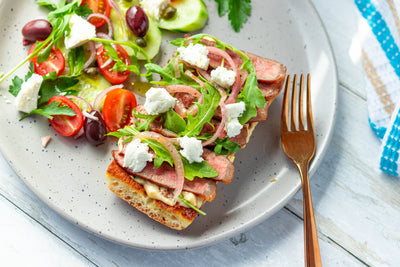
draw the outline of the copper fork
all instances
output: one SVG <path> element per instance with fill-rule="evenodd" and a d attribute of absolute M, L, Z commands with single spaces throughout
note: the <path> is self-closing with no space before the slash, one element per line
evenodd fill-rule
<path fill-rule="evenodd" d="M 303 195 L 303 203 L 305 255 L 305 266 L 321 266 L 320 254 L 311 196 L 308 175 L 308 166 L 310 161 L 314 155 L 315 151 L 315 139 L 311 105 L 310 86 L 310 74 L 307 75 L 307 82 L 306 99 L 303 98 L 304 92 L 303 88 L 304 78 L 303 74 L 300 75 L 300 89 L 298 93 L 298 101 L 296 101 L 297 97 L 297 75 L 294 75 L 292 89 L 290 105 L 289 103 L 290 79 L 290 75 L 287 76 L 281 119 L 281 136 L 282 146 L 285 153 L 296 165 L 300 173 Z"/>

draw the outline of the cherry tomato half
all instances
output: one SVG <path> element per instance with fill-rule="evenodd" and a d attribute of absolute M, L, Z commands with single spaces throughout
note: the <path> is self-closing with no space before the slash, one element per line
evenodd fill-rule
<path fill-rule="evenodd" d="M 107 80 L 113 84 L 119 84 L 125 82 L 129 76 L 130 71 L 127 70 L 122 72 L 112 70 L 113 66 L 115 65 L 115 61 L 109 62 L 109 56 L 105 54 L 107 53 L 103 45 L 98 48 L 96 55 L 98 64 L 100 71 Z M 131 63 L 129 55 L 123 47 L 117 44 L 115 47 L 119 57 L 126 65 L 130 65 Z"/>
<path fill-rule="evenodd" d="M 37 58 L 38 60 L 38 56 L 33 57 L 30 61 L 32 61 L 34 66 L 34 70 L 36 74 L 43 76 L 55 71 L 57 76 L 57 77 L 64 71 L 65 65 L 65 59 L 62 53 L 59 49 L 55 50 L 55 46 L 54 45 L 50 53 L 48 60 L 40 63 L 38 63 Z M 34 43 L 30 48 L 28 52 L 28 55 L 32 53 L 35 49 L 36 43 Z"/>
<path fill-rule="evenodd" d="M 82 5 L 88 5 L 89 7 L 93 12 L 93 13 L 97 13 L 107 16 L 105 17 L 110 17 L 111 6 L 110 5 L 108 1 L 109 0 L 83 0 L 81 4 Z M 97 28 L 103 26 L 106 22 L 106 20 L 101 18 L 95 17 L 89 18 L 89 22 L 95 26 Z"/>
<path fill-rule="evenodd" d="M 137 106 L 136 96 L 130 91 L 123 89 L 115 89 L 106 94 L 106 96 L 103 107 L 103 115 L 104 119 L 107 129 L 111 132 L 116 131 L 129 123 L 132 116 L 132 112 L 133 108 Z"/>
<path fill-rule="evenodd" d="M 48 101 L 48 105 L 49 104 L 55 101 L 61 103 L 58 105 L 67 106 L 73 109 L 76 115 L 72 116 L 62 115 L 53 115 L 53 119 L 49 120 L 50 123 L 55 130 L 60 134 L 64 136 L 71 136 L 79 132 L 83 125 L 84 120 L 83 115 L 79 107 L 72 101 L 66 97 L 59 95 L 55 95 Z"/>

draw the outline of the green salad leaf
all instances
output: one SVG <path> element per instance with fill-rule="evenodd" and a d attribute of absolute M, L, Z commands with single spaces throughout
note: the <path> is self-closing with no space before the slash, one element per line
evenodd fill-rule
<path fill-rule="evenodd" d="M 167 129 L 173 132 L 178 134 L 182 132 L 186 129 L 186 121 L 173 110 L 172 109 L 170 110 L 164 114 L 164 120 L 165 118 L 164 127 Z"/>
<path fill-rule="evenodd" d="M 183 157 L 181 157 L 184 165 L 184 174 L 185 178 L 191 181 L 196 177 L 202 178 L 207 177 L 214 177 L 218 176 L 218 172 L 212 167 L 211 167 L 207 161 L 197 162 L 189 163 L 188 160 Z"/>
<path fill-rule="evenodd" d="M 25 118 L 34 114 L 36 114 L 44 116 L 48 118 L 49 119 L 53 119 L 54 114 L 55 115 L 59 115 L 74 116 L 76 115 L 75 111 L 67 106 L 64 106 L 59 102 L 54 101 L 47 105 L 43 105 L 43 106 L 37 109 L 33 110 L 29 113 L 24 114 L 20 119 L 21 120 Z"/>

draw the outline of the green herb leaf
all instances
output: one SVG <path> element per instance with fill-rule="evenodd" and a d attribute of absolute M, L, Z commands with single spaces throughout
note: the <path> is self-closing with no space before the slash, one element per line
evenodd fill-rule
<path fill-rule="evenodd" d="M 38 114 L 46 117 L 49 119 L 53 119 L 54 114 L 55 115 L 59 115 L 74 116 L 76 115 L 75 111 L 67 106 L 60 105 L 62 104 L 60 103 L 55 101 L 47 105 L 42 106 L 41 108 L 37 109 L 34 110 L 29 113 L 23 115 L 20 119 L 21 120 L 29 116 L 34 114 Z"/>
<path fill-rule="evenodd" d="M 191 181 L 196 177 L 202 178 L 207 177 L 207 178 L 214 177 L 218 176 L 218 172 L 212 167 L 211 167 L 207 161 L 197 162 L 189 163 L 188 160 L 181 156 L 184 167 L 184 174 L 185 178 Z"/>
<path fill-rule="evenodd" d="M 183 195 L 179 195 L 179 199 L 191 208 L 196 211 L 200 214 L 202 215 L 206 215 L 207 214 L 196 207 L 192 205 L 189 201 L 184 198 Z"/>
<path fill-rule="evenodd" d="M 40 97 L 38 101 L 38 107 L 48 102 L 49 99 L 55 95 L 68 95 L 78 93 L 74 90 L 67 90 L 71 87 L 78 83 L 80 81 L 76 77 L 72 76 L 62 76 L 56 77 L 56 73 L 52 72 L 47 76 L 43 76 L 44 79 L 42 83 L 41 87 L 39 91 L 39 95 Z"/>
<path fill-rule="evenodd" d="M 172 109 L 165 113 L 164 118 L 165 119 L 164 126 L 167 129 L 173 132 L 178 134 L 186 129 L 186 121 L 173 110 Z"/>
<path fill-rule="evenodd" d="M 18 97 L 17 96 L 21 89 L 21 85 L 25 81 L 17 76 L 16 76 L 12 79 L 12 83 L 9 87 L 9 91 L 14 97 Z"/>
<path fill-rule="evenodd" d="M 231 1 L 227 0 L 215 0 L 216 3 L 217 1 L 218 7 L 218 14 L 220 17 L 225 15 L 229 10 L 229 2 Z"/>
<path fill-rule="evenodd" d="M 214 152 L 217 154 L 227 155 L 230 151 L 230 153 L 234 153 L 241 149 L 241 148 L 238 143 L 232 142 L 226 137 L 227 138 L 221 139 L 216 139 L 215 142 L 217 144 L 214 149 Z"/>
<path fill-rule="evenodd" d="M 85 51 L 83 47 L 84 46 L 79 46 L 70 50 L 69 49 L 68 58 L 68 63 L 71 75 L 72 76 L 77 76 L 81 74 L 83 67 L 85 63 Z"/>
<path fill-rule="evenodd" d="M 186 135 L 190 137 L 198 136 L 203 128 L 204 124 L 210 122 L 214 115 L 218 106 L 221 97 L 219 93 L 212 85 L 205 81 L 205 83 L 207 90 L 201 87 L 201 92 L 203 96 L 203 104 L 197 103 L 196 104 L 198 107 L 198 111 L 195 116 L 188 114 L 187 121 L 187 126 L 184 132 L 180 132 L 180 136 Z"/>
<path fill-rule="evenodd" d="M 217 1 L 218 7 L 218 13 L 220 17 L 223 16 L 229 11 L 228 18 L 231 22 L 231 25 L 234 30 L 234 31 L 239 32 L 240 30 L 243 26 L 243 24 L 247 22 L 248 18 L 251 14 L 251 0 L 215 0 L 216 3 Z"/>

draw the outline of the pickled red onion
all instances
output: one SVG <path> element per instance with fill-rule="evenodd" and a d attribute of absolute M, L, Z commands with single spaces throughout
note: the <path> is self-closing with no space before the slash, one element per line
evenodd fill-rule
<path fill-rule="evenodd" d="M 212 137 L 208 140 L 202 143 L 203 146 L 206 146 L 212 144 L 220 135 L 223 131 L 225 126 L 226 116 L 226 111 L 225 100 L 227 96 L 225 91 L 221 88 L 217 86 L 217 88 L 221 96 L 221 98 L 219 104 L 221 108 L 221 121 L 218 127 L 215 131 Z"/>

